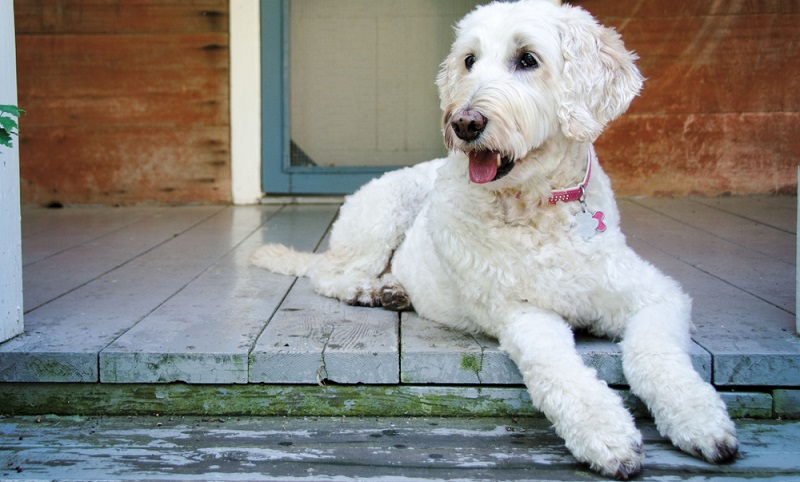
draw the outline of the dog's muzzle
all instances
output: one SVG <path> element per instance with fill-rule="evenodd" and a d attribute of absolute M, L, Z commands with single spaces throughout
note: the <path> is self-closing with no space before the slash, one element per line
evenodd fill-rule
<path fill-rule="evenodd" d="M 514 168 L 514 160 L 498 151 L 478 147 L 481 142 L 476 142 L 484 131 L 489 121 L 485 116 L 475 109 L 466 109 L 458 112 L 449 117 L 449 127 L 452 133 L 467 144 L 464 149 L 469 158 L 469 170 L 470 180 L 475 183 L 484 184 L 501 178 L 509 173 Z M 477 148 L 469 149 L 473 143 Z M 447 141 L 448 136 L 446 132 L 446 141 L 452 147 L 451 143 Z"/>

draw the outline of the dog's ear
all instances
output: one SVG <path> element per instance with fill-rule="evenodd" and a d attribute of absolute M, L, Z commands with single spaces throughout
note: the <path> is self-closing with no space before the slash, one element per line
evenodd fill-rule
<path fill-rule="evenodd" d="M 634 63 L 638 56 L 626 50 L 620 36 L 615 30 L 601 26 L 588 12 L 577 7 L 564 6 L 560 9 L 563 15 L 561 25 L 561 48 L 564 61 L 561 100 L 558 114 L 563 133 L 569 138 L 579 141 L 590 142 L 597 138 L 608 123 L 623 113 L 641 89 L 644 80 Z"/>

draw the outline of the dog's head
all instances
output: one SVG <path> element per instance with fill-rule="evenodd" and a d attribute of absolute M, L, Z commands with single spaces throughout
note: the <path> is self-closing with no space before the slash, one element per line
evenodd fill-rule
<path fill-rule="evenodd" d="M 613 29 L 603 27 L 583 9 L 540 0 L 527 0 L 514 3 L 493 3 L 476 9 L 461 20 L 456 27 L 456 39 L 449 55 L 442 64 L 437 80 L 441 99 L 445 143 L 450 151 L 464 151 L 470 157 L 470 178 L 480 184 L 497 180 L 513 172 L 517 182 L 523 181 L 530 166 L 522 167 L 529 154 L 551 141 L 591 142 L 599 136 L 606 124 L 623 113 L 640 90 L 643 80 L 634 63 L 636 56 L 625 49 L 620 37 Z"/>

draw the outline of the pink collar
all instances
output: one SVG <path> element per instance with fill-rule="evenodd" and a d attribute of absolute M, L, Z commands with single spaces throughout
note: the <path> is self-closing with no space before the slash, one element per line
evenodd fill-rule
<path fill-rule="evenodd" d="M 588 184 L 590 178 L 592 161 L 592 149 L 590 148 L 588 152 L 586 173 L 583 181 L 576 186 L 565 190 L 552 191 L 551 195 L 548 199 L 548 204 L 556 204 L 559 202 L 569 202 L 583 199 L 585 192 L 586 185 Z"/>

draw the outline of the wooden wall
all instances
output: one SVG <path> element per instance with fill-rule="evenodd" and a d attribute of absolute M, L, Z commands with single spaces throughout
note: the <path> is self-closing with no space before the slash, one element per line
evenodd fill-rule
<path fill-rule="evenodd" d="M 226 202 L 230 200 L 228 0 L 15 0 L 19 80 L 19 104 L 29 112 L 22 120 L 21 148 L 22 203 L 100 203 L 104 204 Z M 800 0 L 731 0 L 712 2 L 692 0 L 575 0 L 579 4 L 622 33 L 627 46 L 640 54 L 639 68 L 648 79 L 642 94 L 623 117 L 615 121 L 596 143 L 602 162 L 621 195 L 796 193 L 800 135 Z"/>
<path fill-rule="evenodd" d="M 14 0 L 17 35 L 19 105 L 29 113 L 21 118 L 21 184 L 23 204 L 128 204 L 147 203 L 226 202 L 230 200 L 230 162 L 228 0 Z"/>
<path fill-rule="evenodd" d="M 586 0 L 575 2 L 593 13 L 604 24 L 615 27 L 622 35 L 627 47 L 640 55 L 639 67 L 647 79 L 642 93 L 624 116 L 614 122 L 597 142 L 598 153 L 619 194 L 672 195 L 693 194 L 797 193 L 796 167 L 800 157 L 800 0 L 728 0 L 715 2 L 692 0 Z"/>

